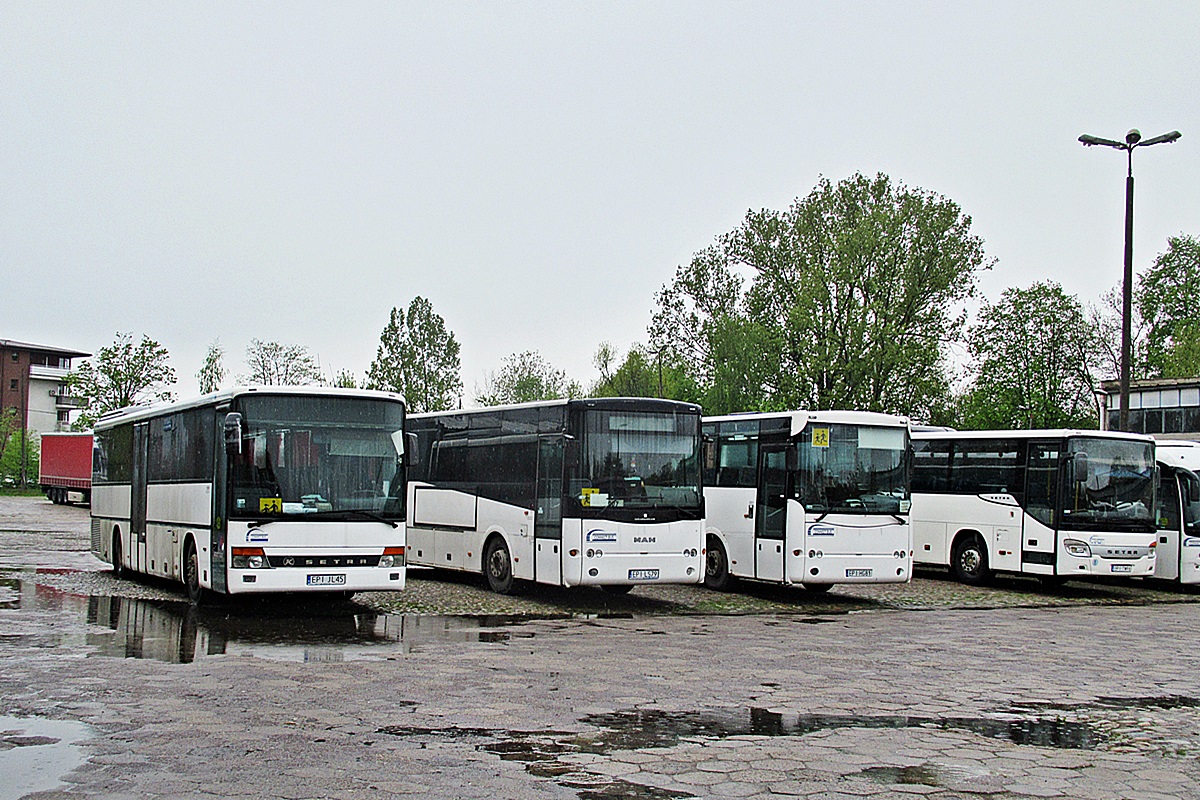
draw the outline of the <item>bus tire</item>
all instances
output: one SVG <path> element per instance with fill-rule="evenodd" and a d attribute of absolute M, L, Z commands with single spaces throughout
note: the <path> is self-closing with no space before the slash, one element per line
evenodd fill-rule
<path fill-rule="evenodd" d="M 189 601 L 193 606 L 200 606 L 204 591 L 200 584 L 199 558 L 194 541 L 189 538 L 186 545 L 183 560 L 183 577 Z"/>
<path fill-rule="evenodd" d="M 512 592 L 514 583 L 510 553 L 502 537 L 494 536 L 488 541 L 484 554 L 482 570 L 489 589 L 495 593 L 506 595 Z"/>
<path fill-rule="evenodd" d="M 114 528 L 113 530 L 111 551 L 113 576 L 118 579 L 123 579 L 125 576 L 125 570 L 123 564 L 123 558 L 121 540 L 121 536 L 119 528 Z"/>
<path fill-rule="evenodd" d="M 991 579 L 991 572 L 988 566 L 988 559 L 986 545 L 977 533 L 968 533 L 959 537 L 954 546 L 951 561 L 951 569 L 954 576 L 957 580 L 965 584 L 975 586 L 986 584 Z"/>
<path fill-rule="evenodd" d="M 732 586 L 733 578 L 729 570 L 728 556 L 719 538 L 711 535 L 707 537 L 707 548 L 705 565 L 706 569 L 704 583 L 706 587 L 713 590 L 722 591 L 728 590 Z"/>

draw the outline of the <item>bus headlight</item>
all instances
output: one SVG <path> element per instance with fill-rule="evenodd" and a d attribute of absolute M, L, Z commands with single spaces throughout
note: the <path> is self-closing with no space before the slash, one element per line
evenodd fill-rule
<path fill-rule="evenodd" d="M 403 566 L 405 565 L 405 547 L 386 547 L 379 561 L 378 566 L 382 568 L 389 568 Z"/>
<path fill-rule="evenodd" d="M 231 566 L 236 569 L 257 569 L 270 568 L 270 564 L 262 548 L 248 548 L 232 547 L 231 552 Z"/>
<path fill-rule="evenodd" d="M 1073 539 L 1065 539 L 1064 546 L 1068 553 L 1074 556 L 1081 557 L 1090 557 L 1091 553 L 1090 546 L 1086 543 L 1082 541 Z"/>

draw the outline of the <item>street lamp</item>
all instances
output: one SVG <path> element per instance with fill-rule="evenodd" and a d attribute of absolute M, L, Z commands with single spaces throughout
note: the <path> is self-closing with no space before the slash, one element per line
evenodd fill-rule
<path fill-rule="evenodd" d="M 1125 239 L 1123 289 L 1121 360 L 1120 367 L 1120 399 L 1118 429 L 1124 431 L 1128 429 L 1129 392 L 1131 348 L 1133 229 L 1133 200 L 1134 180 L 1132 170 L 1132 153 L 1135 148 L 1177 141 L 1181 136 L 1180 131 L 1173 131 L 1143 141 L 1138 129 L 1132 129 L 1126 134 L 1124 142 L 1083 134 L 1077 139 L 1085 146 L 1101 145 L 1127 151 L 1128 155 L 1128 168 L 1126 185 Z"/>

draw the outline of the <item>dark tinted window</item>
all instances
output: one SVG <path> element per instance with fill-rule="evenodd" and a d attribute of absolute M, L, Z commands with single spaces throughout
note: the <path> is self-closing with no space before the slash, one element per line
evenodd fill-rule
<path fill-rule="evenodd" d="M 130 483 L 132 474 L 133 432 L 132 425 L 123 425 L 98 432 L 94 433 L 93 463 L 93 482 L 98 483 Z"/>
<path fill-rule="evenodd" d="M 945 440 L 912 440 L 913 453 L 912 476 L 912 492 L 944 493 L 949 491 L 950 481 L 950 457 L 952 442 Z"/>
<path fill-rule="evenodd" d="M 149 427 L 149 469 L 148 476 L 150 481 L 210 481 L 213 475 L 214 445 L 212 411 L 205 409 L 194 409 L 166 416 L 151 421 Z"/>

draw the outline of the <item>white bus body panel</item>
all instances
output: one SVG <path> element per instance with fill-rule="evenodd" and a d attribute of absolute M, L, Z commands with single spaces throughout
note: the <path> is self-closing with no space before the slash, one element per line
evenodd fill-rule
<path fill-rule="evenodd" d="M 912 496 L 914 562 L 921 565 L 950 566 L 953 544 L 960 533 L 971 532 L 979 534 L 986 547 L 989 568 L 996 570 L 1068 577 L 1086 577 L 1105 576 L 1144 577 L 1154 574 L 1156 560 L 1153 547 L 1148 554 L 1132 558 L 1106 557 L 1108 551 L 1145 549 L 1146 535 L 1137 533 L 1070 531 L 1055 531 L 1024 512 L 1012 495 L 964 495 L 919 493 Z M 1073 556 L 1066 551 L 1064 541 L 1069 538 L 1086 542 L 1093 552 L 1090 557 Z M 1023 560 L 1022 552 L 1043 553 L 1055 563 L 1039 564 Z"/>
<path fill-rule="evenodd" d="M 329 590 L 350 592 L 367 591 L 393 591 L 405 588 L 405 567 L 347 566 L 337 563 L 341 558 L 350 555 L 381 556 L 385 547 L 405 546 L 405 528 L 402 523 L 396 528 L 385 522 L 357 521 L 293 521 L 267 522 L 252 527 L 248 522 L 230 520 L 228 528 L 228 548 L 245 547 L 261 548 L 268 557 L 318 557 L 322 562 L 311 566 L 275 567 L 264 569 L 234 569 L 227 553 L 227 585 L 229 594 L 320 590 L 308 583 L 309 575 L 345 575 L 344 583 L 322 587 Z M 202 566 L 201 585 L 211 587 L 211 574 Z M 209 562 L 201 556 L 203 566 Z"/>
<path fill-rule="evenodd" d="M 791 499 L 787 502 L 786 539 L 755 539 L 754 530 L 755 488 L 705 487 L 706 533 L 718 537 L 726 551 L 730 574 L 738 577 L 790 584 L 886 583 L 909 582 L 912 574 L 912 529 L 890 515 L 863 515 L 829 514 L 818 522 L 819 514 L 806 514 L 800 503 Z M 809 551 L 821 554 L 809 560 Z"/>

